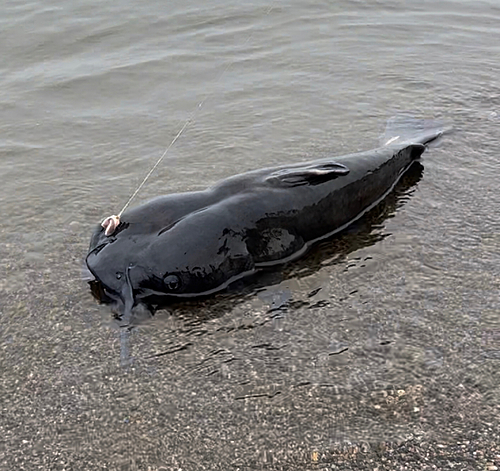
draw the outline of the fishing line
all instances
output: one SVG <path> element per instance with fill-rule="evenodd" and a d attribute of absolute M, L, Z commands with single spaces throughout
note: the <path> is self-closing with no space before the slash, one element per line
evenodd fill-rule
<path fill-rule="evenodd" d="M 123 213 L 128 207 L 163 160 L 169 151 L 185 130 L 193 120 L 197 113 L 202 107 L 204 104 L 215 92 L 213 91 L 206 95 L 195 107 L 186 121 L 156 162 L 146 175 L 119 213 L 106 218 L 101 224 L 105 231 L 105 235 L 108 236 L 112 235 L 120 222 L 120 219 Z M 236 58 L 228 63 L 224 69 L 211 84 L 216 85 L 226 73 L 231 66 L 236 62 Z M 274 0 L 264 15 L 267 16 L 272 11 L 277 0 Z M 241 45 L 242 46 L 247 45 L 254 33 L 253 31 Z"/>

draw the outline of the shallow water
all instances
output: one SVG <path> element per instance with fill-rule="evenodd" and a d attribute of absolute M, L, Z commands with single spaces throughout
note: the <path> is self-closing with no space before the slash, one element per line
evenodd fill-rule
<path fill-rule="evenodd" d="M 401 2 L 397 1 L 237 2 L 100 2 L 84 1 L 6 2 L 0 22 L 0 203 L 2 210 L 0 257 L 0 386 L 2 405 L 0 464 L 7 469 L 102 469 L 151 469 L 176 467 L 186 469 L 307 465 L 313 451 L 326 452 L 345 442 L 446 438 L 467 429 L 496 423 L 499 405 L 500 311 L 499 159 L 500 123 L 500 9 L 495 1 Z M 108 309 L 95 305 L 81 274 L 90 235 L 97 222 L 121 207 L 189 117 L 193 119 L 134 203 L 165 193 L 200 189 L 224 177 L 255 168 L 377 147 L 387 119 L 401 111 L 453 123 L 454 131 L 423 156 L 423 173 L 347 233 L 316 248 L 308 257 L 278 273 L 267 273 L 250 289 L 170 308 L 131 333 L 125 352 Z"/>

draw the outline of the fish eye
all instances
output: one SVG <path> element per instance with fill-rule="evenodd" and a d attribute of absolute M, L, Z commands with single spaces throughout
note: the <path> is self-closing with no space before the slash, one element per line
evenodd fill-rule
<path fill-rule="evenodd" d="M 175 275 L 166 275 L 163 281 L 166 287 L 171 291 L 175 291 L 179 289 L 181 284 L 179 277 Z"/>

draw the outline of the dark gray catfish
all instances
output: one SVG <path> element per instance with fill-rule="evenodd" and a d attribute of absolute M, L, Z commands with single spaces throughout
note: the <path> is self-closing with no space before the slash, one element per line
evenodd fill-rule
<path fill-rule="evenodd" d="M 92 237 L 86 262 L 99 288 L 99 298 L 105 302 L 118 302 L 118 311 L 128 315 L 136 304 L 164 296 L 181 298 L 208 295 L 223 289 L 236 280 L 255 272 L 260 268 L 287 262 L 301 256 L 311 244 L 342 230 L 377 204 L 392 190 L 402 175 L 421 155 L 429 142 L 433 141 L 443 133 L 443 127 L 431 122 L 399 117 L 390 120 L 386 133 L 386 144 L 377 149 L 361 153 L 257 170 L 228 178 L 203 191 L 191 192 L 161 196 L 124 213 L 118 226 L 108 237 L 103 227 L 98 227 Z"/>

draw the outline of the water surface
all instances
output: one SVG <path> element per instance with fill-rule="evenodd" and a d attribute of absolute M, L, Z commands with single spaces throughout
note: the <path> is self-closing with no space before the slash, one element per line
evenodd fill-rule
<path fill-rule="evenodd" d="M 322 457 L 346 443 L 417 440 L 453 440 L 471 430 L 495 429 L 499 411 L 500 305 L 499 169 L 500 114 L 500 9 L 495 1 L 377 2 L 344 1 L 156 2 L 45 1 L 37 2 L 7 1 L 0 22 L 0 202 L 2 221 L 0 228 L 0 389 L 2 398 L 0 464 L 7 469 L 203 469 L 307 467 L 317 450 Z M 454 123 L 454 132 L 424 155 L 422 173 L 348 234 L 319 246 L 304 260 L 264 280 L 260 289 L 172 307 L 131 334 L 126 369 L 120 359 L 120 338 L 107 309 L 96 305 L 80 275 L 92 228 L 103 218 L 119 210 L 189 117 L 193 120 L 134 203 L 165 193 L 201 189 L 229 175 L 266 166 L 364 150 L 377 146 L 387 119 L 401 111 Z"/>

